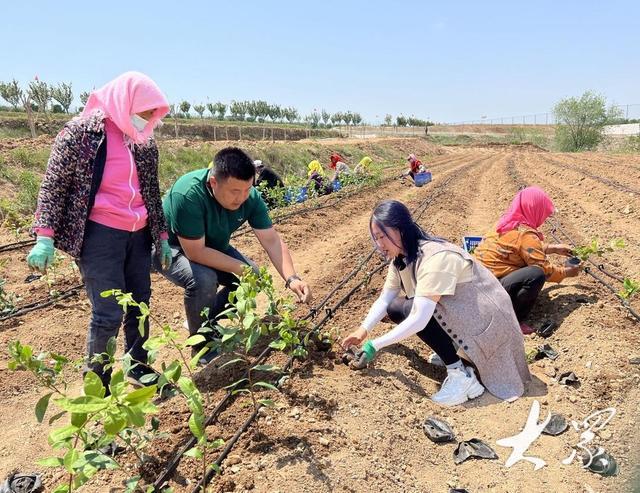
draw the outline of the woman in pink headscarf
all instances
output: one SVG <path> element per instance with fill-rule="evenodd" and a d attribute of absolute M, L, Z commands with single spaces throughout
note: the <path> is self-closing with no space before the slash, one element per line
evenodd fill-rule
<path fill-rule="evenodd" d="M 508 209 L 499 220 L 494 231 L 488 234 L 474 251 L 475 257 L 497 277 L 510 296 L 523 333 L 528 334 L 535 331 L 524 322 L 545 282 L 561 282 L 564 278 L 577 276 L 580 270 L 580 265 L 555 265 L 549 261 L 548 254 L 556 254 L 567 257 L 572 255 L 570 246 L 562 244 L 543 244 L 544 235 L 538 230 L 555 209 L 553 203 L 544 191 L 538 187 L 532 186 L 519 191 Z"/>
<path fill-rule="evenodd" d="M 101 379 L 109 393 L 110 372 L 92 358 L 105 352 L 110 338 L 117 336 L 123 318 L 122 309 L 112 297 L 104 298 L 99 293 L 112 288 L 132 293 L 135 300 L 149 304 L 151 291 L 150 282 L 151 250 L 154 245 L 165 269 L 171 264 L 172 259 L 158 181 L 158 150 L 153 137 L 154 129 L 169 110 L 166 98 L 154 82 L 144 74 L 128 71 L 92 93 L 82 114 L 68 122 L 55 139 L 39 195 L 33 230 L 37 237 L 36 244 L 27 257 L 29 267 L 44 272 L 54 260 L 54 247 L 62 250 L 75 258 L 81 271 L 92 310 L 87 343 L 87 371 L 94 371 Z M 142 347 L 148 336 L 148 326 L 138 329 L 139 309 L 129 307 L 124 317 L 125 349 L 135 363 L 127 376 L 140 383 L 149 383 L 149 378 L 140 379 L 151 371 L 147 365 L 147 351 Z"/>

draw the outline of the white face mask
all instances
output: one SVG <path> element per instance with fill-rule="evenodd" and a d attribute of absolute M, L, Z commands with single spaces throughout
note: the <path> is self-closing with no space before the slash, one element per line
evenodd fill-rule
<path fill-rule="evenodd" d="M 137 131 L 142 132 L 148 123 L 148 121 L 141 117 L 136 114 L 132 115 L 131 116 L 131 122 L 134 127 Z"/>

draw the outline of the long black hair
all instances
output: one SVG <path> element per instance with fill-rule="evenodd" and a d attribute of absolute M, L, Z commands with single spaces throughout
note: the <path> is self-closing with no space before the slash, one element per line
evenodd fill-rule
<path fill-rule="evenodd" d="M 410 211 L 404 204 L 396 200 L 387 200 L 376 206 L 370 219 L 370 232 L 373 239 L 372 225 L 375 223 L 389 238 L 387 228 L 393 228 L 399 231 L 401 239 L 402 245 L 395 245 L 404 249 L 405 255 L 404 259 L 398 256 L 394 260 L 394 264 L 400 269 L 415 261 L 418 255 L 420 240 L 435 241 L 442 241 L 441 239 L 430 235 L 423 230 L 413 219 Z"/>

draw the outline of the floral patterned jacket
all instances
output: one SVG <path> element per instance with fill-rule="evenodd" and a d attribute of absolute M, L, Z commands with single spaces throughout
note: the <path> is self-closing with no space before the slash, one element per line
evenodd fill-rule
<path fill-rule="evenodd" d="M 71 119 L 57 136 L 54 142 L 44 178 L 40 190 L 33 228 L 48 228 L 54 230 L 55 246 L 75 258 L 80 257 L 86 224 L 99 183 L 94 183 L 94 170 L 99 159 L 105 160 L 105 151 L 98 156 L 100 148 L 106 150 L 104 123 L 105 115 L 100 111 L 94 111 L 89 117 Z M 147 144 L 134 146 L 133 153 L 137 169 L 141 195 L 148 212 L 148 223 L 156 250 L 160 252 L 160 235 L 168 230 L 162 207 L 158 178 L 158 150 L 155 141 L 151 139 Z"/>

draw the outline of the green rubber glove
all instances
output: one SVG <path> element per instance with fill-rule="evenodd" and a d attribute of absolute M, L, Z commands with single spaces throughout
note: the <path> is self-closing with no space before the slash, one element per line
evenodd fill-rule
<path fill-rule="evenodd" d="M 373 360 L 377 352 L 371 341 L 367 341 L 362 347 L 355 355 L 355 357 L 349 364 L 349 368 L 356 370 L 361 370 L 367 367 L 368 363 Z"/>
<path fill-rule="evenodd" d="M 31 250 L 27 257 L 27 262 L 30 267 L 39 271 L 45 274 L 47 266 L 53 263 L 55 250 L 54 245 L 53 238 L 42 236 L 37 236 L 36 244 Z"/>
<path fill-rule="evenodd" d="M 168 240 L 161 240 L 161 247 L 160 260 L 163 270 L 168 270 L 172 263 L 172 252 Z"/>
<path fill-rule="evenodd" d="M 369 362 L 373 360 L 377 352 L 377 351 L 370 340 L 369 340 L 365 342 L 366 343 L 362 346 L 362 350 L 366 357 L 367 362 Z"/>

